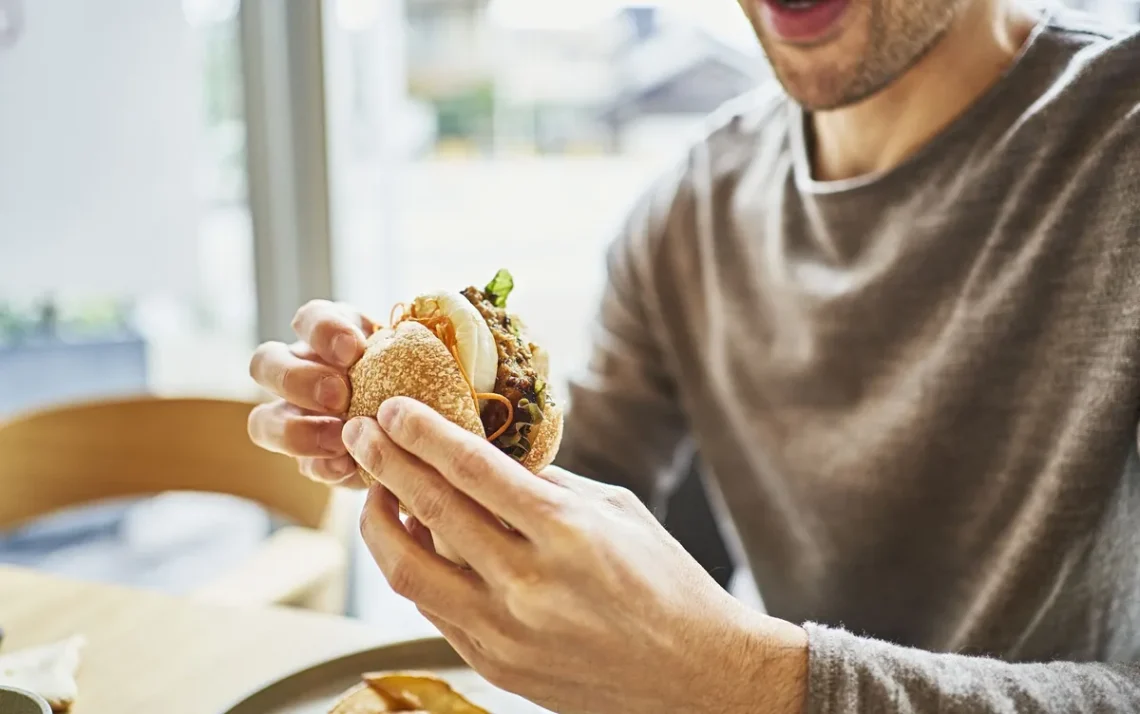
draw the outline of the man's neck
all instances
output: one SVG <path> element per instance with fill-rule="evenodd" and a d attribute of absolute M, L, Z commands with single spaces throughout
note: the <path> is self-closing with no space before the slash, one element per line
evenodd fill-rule
<path fill-rule="evenodd" d="M 813 113 L 811 118 L 814 135 L 813 173 L 818 180 L 837 180 L 888 170 L 900 164 L 939 133 L 992 86 L 1011 65 L 1032 32 L 1036 17 L 1018 2 L 1003 0 L 983 0 L 971 4 L 923 59 L 892 84 L 858 104 L 831 111 Z"/>

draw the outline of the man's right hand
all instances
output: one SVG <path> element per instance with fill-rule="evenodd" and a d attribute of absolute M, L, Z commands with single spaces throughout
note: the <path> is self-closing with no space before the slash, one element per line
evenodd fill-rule
<path fill-rule="evenodd" d="M 291 325 L 300 340 L 290 345 L 279 342 L 261 344 L 251 359 L 250 374 L 259 385 L 279 398 L 255 407 L 249 416 L 248 429 L 251 440 L 261 448 L 295 457 L 303 474 L 318 481 L 361 486 L 355 478 L 357 466 L 345 447 L 341 434 L 350 398 L 350 386 L 346 371 L 363 356 L 367 335 L 374 331 L 374 324 L 357 311 L 342 304 L 315 299 L 298 310 Z"/>

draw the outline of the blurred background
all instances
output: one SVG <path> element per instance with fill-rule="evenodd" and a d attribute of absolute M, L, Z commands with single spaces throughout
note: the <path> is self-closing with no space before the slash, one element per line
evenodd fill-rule
<path fill-rule="evenodd" d="M 515 305 L 553 355 L 558 382 L 583 365 L 589 327 L 603 278 L 603 250 L 638 192 L 686 146 L 708 112 L 767 77 L 766 64 L 734 0 L 572 0 L 0 0 L 0 421 L 64 403 L 143 394 L 259 399 L 246 371 L 251 350 L 263 339 L 288 339 L 292 311 L 311 296 L 341 298 L 384 316 L 393 302 L 423 289 L 481 284 L 502 266 L 516 273 Z M 0 560 L 71 575 L 180 592 L 256 548 L 276 524 L 259 506 L 224 497 L 170 494 L 55 516 L 0 536 Z M 347 608 L 354 615 L 426 628 L 410 608 L 389 595 L 357 543 Z M 1140 19 L 1140 0 L 1091 0 L 1068 3 L 1129 22 Z"/>

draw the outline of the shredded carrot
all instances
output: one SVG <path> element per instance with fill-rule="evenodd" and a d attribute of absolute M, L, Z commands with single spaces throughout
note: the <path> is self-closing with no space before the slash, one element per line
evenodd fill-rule
<path fill-rule="evenodd" d="M 475 403 L 477 412 L 480 400 L 496 401 L 506 405 L 508 412 L 507 420 L 495 433 L 487 437 L 489 441 L 494 441 L 505 433 L 514 420 L 514 405 L 505 397 L 496 393 L 477 393 L 472 380 L 464 368 L 458 350 L 458 342 L 453 323 L 447 317 L 437 314 L 427 317 L 420 317 L 415 314 L 415 304 L 409 309 L 401 302 L 393 307 L 390 318 L 392 328 L 405 321 L 415 321 L 431 331 L 442 341 L 454 358 Z M 396 319 L 397 311 L 400 311 L 400 317 Z"/>
<path fill-rule="evenodd" d="M 508 412 L 507 420 L 503 424 L 495 433 L 487 437 L 489 441 L 494 441 L 504 434 L 513 422 L 514 412 L 514 407 L 510 400 L 503 396 L 496 393 L 482 394 L 477 395 L 479 398 L 501 402 L 506 405 Z"/>
<path fill-rule="evenodd" d="M 406 307 L 404 303 L 396 303 L 390 312 L 389 321 L 393 328 L 401 321 L 405 318 L 403 317 L 406 313 Z M 398 312 L 401 316 L 398 321 L 396 317 Z"/>

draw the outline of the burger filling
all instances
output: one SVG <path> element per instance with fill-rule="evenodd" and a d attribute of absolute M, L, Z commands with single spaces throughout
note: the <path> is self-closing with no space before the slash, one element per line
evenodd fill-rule
<path fill-rule="evenodd" d="M 508 271 L 500 270 L 493 280 L 483 290 L 470 286 L 461 293 L 480 313 L 487 322 L 497 346 L 498 364 L 494 392 L 508 399 L 514 407 L 512 415 L 504 403 L 489 401 L 483 409 L 481 417 L 486 433 L 490 435 L 497 433 L 506 425 L 506 430 L 491 443 L 516 459 L 522 459 L 531 450 L 531 430 L 543 420 L 543 411 L 547 404 L 546 385 L 535 369 L 535 346 L 525 340 L 516 319 L 506 309 L 507 298 L 513 288 L 513 281 Z"/>

